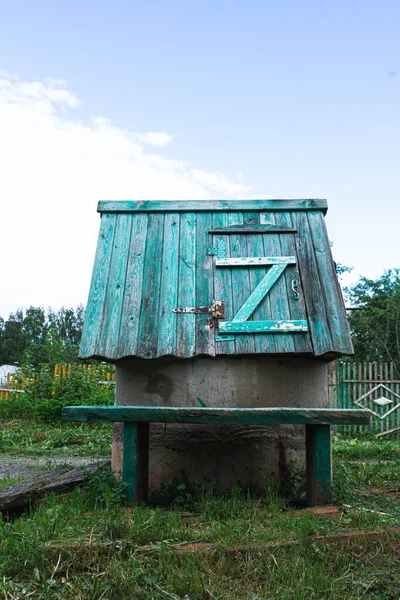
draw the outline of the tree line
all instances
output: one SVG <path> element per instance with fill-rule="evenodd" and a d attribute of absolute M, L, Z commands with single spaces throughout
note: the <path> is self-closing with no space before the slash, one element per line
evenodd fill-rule
<path fill-rule="evenodd" d="M 50 309 L 46 312 L 43 308 L 30 306 L 26 311 L 19 309 L 6 320 L 0 318 L 0 364 L 20 364 L 27 363 L 36 367 L 42 364 L 53 364 L 59 362 L 73 362 L 77 360 L 84 319 L 84 307 L 81 305 L 76 308 L 61 308 L 58 312 Z M 356 360 L 392 362 L 400 378 L 400 269 L 393 269 L 384 272 L 382 276 L 376 279 L 361 277 L 356 284 L 345 289 L 346 304 L 361 309 L 349 312 L 349 323 L 353 339 Z M 348 270 L 345 266 L 341 269 Z"/>
<path fill-rule="evenodd" d="M 350 312 L 349 323 L 352 334 L 356 360 L 371 361 L 393 362 L 398 377 L 400 377 L 400 269 L 392 269 L 384 272 L 382 276 L 376 279 L 361 277 L 355 285 L 344 290 L 349 305 L 361 309 Z"/>
<path fill-rule="evenodd" d="M 31 307 L 26 310 L 18 309 L 15 313 L 11 313 L 6 320 L 0 317 L 0 364 L 22 365 L 27 364 L 38 367 L 42 364 L 68 363 L 75 362 L 78 358 L 79 345 L 82 333 L 85 309 L 81 304 L 76 309 L 63 307 L 57 311 L 50 309 L 46 311 L 41 307 Z"/>

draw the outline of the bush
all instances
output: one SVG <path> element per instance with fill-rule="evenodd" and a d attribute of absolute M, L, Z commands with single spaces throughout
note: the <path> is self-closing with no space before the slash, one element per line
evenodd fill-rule
<path fill-rule="evenodd" d="M 101 379 L 102 372 L 95 368 L 90 371 L 79 368 L 79 365 L 74 365 L 69 375 L 61 377 L 54 377 L 51 368 L 47 365 L 37 372 L 25 367 L 18 376 L 25 379 L 25 393 L 11 393 L 9 399 L 0 402 L 0 416 L 5 418 L 22 417 L 30 417 L 46 419 L 60 419 L 62 408 L 69 405 L 112 405 L 114 401 L 114 386 L 105 386 Z"/>

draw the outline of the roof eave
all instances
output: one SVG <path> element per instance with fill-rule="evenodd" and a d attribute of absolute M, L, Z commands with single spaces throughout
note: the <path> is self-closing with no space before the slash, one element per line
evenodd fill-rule
<path fill-rule="evenodd" d="M 229 211 L 321 211 L 326 214 L 328 207 L 326 199 L 253 199 L 251 200 L 137 200 L 123 200 L 115 201 L 103 200 L 99 201 L 97 211 L 101 213 L 162 212 L 200 212 Z"/>

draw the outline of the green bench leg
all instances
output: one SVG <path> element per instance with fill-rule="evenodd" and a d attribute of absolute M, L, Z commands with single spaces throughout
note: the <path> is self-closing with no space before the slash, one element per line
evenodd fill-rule
<path fill-rule="evenodd" d="M 123 453 L 122 480 L 124 487 L 126 498 L 129 503 L 138 504 L 147 501 L 148 489 L 148 468 L 149 446 L 149 423 L 138 423 L 126 422 L 124 425 L 124 434 L 123 438 L 124 442 Z"/>
<path fill-rule="evenodd" d="M 326 505 L 331 503 L 331 440 L 330 425 L 306 425 L 306 466 L 307 488 L 307 506 L 315 506 Z"/>

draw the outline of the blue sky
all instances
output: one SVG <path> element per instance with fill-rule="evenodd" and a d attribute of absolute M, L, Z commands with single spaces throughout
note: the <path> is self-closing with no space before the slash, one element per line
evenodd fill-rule
<path fill-rule="evenodd" d="M 146 178 L 137 188 L 135 176 L 129 181 L 129 160 L 133 171 L 149 169 L 149 197 L 209 197 L 316 197 L 329 199 L 328 227 L 338 261 L 354 266 L 353 279 L 360 273 L 377 277 L 384 269 L 400 265 L 398 233 L 400 189 L 399 160 L 400 120 L 400 3 L 394 1 L 372 2 L 279 2 L 195 1 L 33 2 L 15 0 L 0 6 L 0 66 L 8 83 L 3 98 L 3 126 L 0 131 L 6 161 L 0 169 L 9 171 L 0 187 L 3 197 L 14 196 L 7 217 L 11 223 L 21 222 L 21 213 L 15 213 L 16 206 L 27 202 L 28 223 L 23 238 L 32 235 L 32 226 L 40 213 L 39 231 L 56 228 L 67 212 L 82 215 L 82 229 L 71 215 L 68 227 L 75 241 L 72 249 L 66 237 L 55 235 L 36 250 L 34 237 L 16 258 L 18 268 L 31 272 L 34 265 L 40 266 L 39 282 L 32 277 L 32 286 L 19 286 L 0 306 L 0 314 L 28 304 L 72 304 L 86 300 L 98 223 L 95 208 L 96 197 L 131 198 L 146 196 Z M 131 132 L 135 132 L 135 147 L 127 149 L 127 137 L 113 154 L 127 164 L 125 174 L 109 173 L 106 181 L 90 186 L 92 179 L 78 185 L 93 165 L 93 173 L 102 172 L 109 161 L 106 149 Z M 18 160 L 27 138 L 31 153 L 38 146 L 35 171 L 29 186 L 14 185 L 15 178 L 25 179 L 32 163 Z M 57 263 L 65 272 L 61 278 L 54 264 L 47 265 L 48 250 L 60 238 Z M 69 151 L 57 158 L 51 150 L 61 129 Z M 78 187 L 69 187 L 69 199 L 62 193 L 65 172 L 70 172 Z M 96 137 L 78 165 L 77 154 L 96 129 Z M 77 272 L 67 269 L 65 255 L 81 262 Z M 163 132 L 157 143 L 149 143 L 148 132 Z M 44 176 L 46 161 L 52 162 L 51 172 Z M 17 146 L 11 157 L 9 140 Z M 121 188 L 121 177 L 125 178 L 126 186 Z M 156 178 L 159 188 L 152 188 Z"/>

